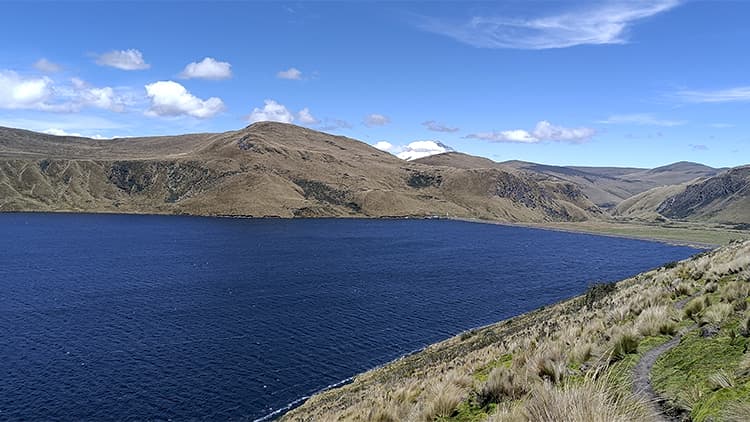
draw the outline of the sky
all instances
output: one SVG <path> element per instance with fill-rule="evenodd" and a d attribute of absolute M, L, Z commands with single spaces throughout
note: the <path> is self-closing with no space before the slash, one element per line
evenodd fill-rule
<path fill-rule="evenodd" d="M 474 2 L 312 2 L 176 1 L 0 2 L 4 22 L 0 27 L 0 125 L 51 133 L 104 138 L 236 130 L 260 120 L 282 121 L 355 138 L 405 158 L 453 150 L 501 161 L 520 160 L 559 165 L 654 167 L 686 159 L 722 168 L 749 163 L 750 152 L 750 2 L 663 0 L 639 1 L 520 1 Z"/>

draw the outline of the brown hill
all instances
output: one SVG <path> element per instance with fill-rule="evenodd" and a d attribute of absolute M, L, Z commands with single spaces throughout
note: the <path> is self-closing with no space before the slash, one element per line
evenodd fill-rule
<path fill-rule="evenodd" d="M 0 211 L 57 211 L 191 214 L 209 215 L 303 217 L 334 216 L 370 217 L 439 215 L 528 222 L 584 220 L 600 215 L 600 210 L 573 184 L 565 181 L 537 180 L 523 173 L 497 168 L 459 168 L 406 162 L 354 139 L 331 135 L 287 124 L 262 122 L 241 130 L 222 133 L 105 140 L 47 135 L 16 129 L 0 128 Z"/>
<path fill-rule="evenodd" d="M 526 173 L 538 180 L 549 180 L 569 182 L 579 186 L 582 191 L 593 203 L 604 209 L 611 209 L 627 199 L 657 187 L 680 184 L 702 178 L 715 176 L 721 171 L 698 163 L 680 162 L 653 169 L 608 167 L 554 166 L 521 161 L 507 161 L 498 163 L 488 159 L 455 152 L 450 152 L 414 160 L 422 164 L 438 165 L 459 168 L 497 168 L 507 170 L 518 170 Z"/>
<path fill-rule="evenodd" d="M 680 185 L 660 188 L 652 190 L 619 205 L 615 211 L 617 215 L 639 218 L 664 218 L 702 222 L 739 225 L 743 227 L 750 226 L 750 166 L 743 166 L 727 170 L 716 176 Z"/>

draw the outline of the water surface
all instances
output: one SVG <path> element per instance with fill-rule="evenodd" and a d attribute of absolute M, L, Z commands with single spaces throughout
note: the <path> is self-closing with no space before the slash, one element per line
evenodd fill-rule
<path fill-rule="evenodd" d="M 593 281 L 617 280 L 695 253 L 695 249 L 637 240 L 450 221 L 406 220 L 252 220 L 149 216 L 31 214 L 0 214 L 0 420 L 119 420 L 170 419 L 254 420 L 324 387 L 466 329 L 494 322 L 582 292 Z"/>

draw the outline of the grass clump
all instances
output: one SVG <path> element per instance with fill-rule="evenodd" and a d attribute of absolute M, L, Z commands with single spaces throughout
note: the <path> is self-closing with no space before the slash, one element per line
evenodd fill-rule
<path fill-rule="evenodd" d="M 428 401 L 425 406 L 422 413 L 422 420 L 431 422 L 440 417 L 449 417 L 455 412 L 457 407 L 463 402 L 466 393 L 452 382 L 443 382 L 432 389 L 429 396 Z"/>
<path fill-rule="evenodd" d="M 733 312 L 733 306 L 729 304 L 725 303 L 717 303 L 707 308 L 703 313 L 701 320 L 701 324 L 711 324 L 715 326 L 721 325 Z"/>
<path fill-rule="evenodd" d="M 504 400 L 515 400 L 521 398 L 527 391 L 527 384 L 515 370 L 504 366 L 500 366 L 492 369 L 487 379 L 481 388 L 478 394 L 478 400 L 481 406 L 485 406 L 490 403 L 499 403 Z"/>
<path fill-rule="evenodd" d="M 649 409 L 629 394 L 613 390 L 610 384 L 602 381 L 587 380 L 581 384 L 557 387 L 547 382 L 541 383 L 536 386 L 519 408 L 499 411 L 490 421 L 519 421 L 551 422 L 572 421 L 601 422 L 623 422 L 637 420 L 647 420 L 654 418 Z"/>
<path fill-rule="evenodd" d="M 683 312 L 686 317 L 695 321 L 698 322 L 700 313 L 704 308 L 704 300 L 699 297 L 694 298 L 687 303 L 683 309 Z"/>
<path fill-rule="evenodd" d="M 654 306 L 644 309 L 638 317 L 636 321 L 636 327 L 638 331 L 642 336 L 669 335 L 673 335 L 677 330 L 677 325 L 672 317 L 672 308 L 663 304 L 662 306 Z"/>
<path fill-rule="evenodd" d="M 638 336 L 633 331 L 624 331 L 614 336 L 612 344 L 612 350 L 610 354 L 610 361 L 613 362 L 624 358 L 626 355 L 636 353 L 638 348 L 639 340 Z"/>

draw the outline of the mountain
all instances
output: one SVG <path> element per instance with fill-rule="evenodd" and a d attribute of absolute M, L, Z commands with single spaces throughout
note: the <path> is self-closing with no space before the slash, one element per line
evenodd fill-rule
<path fill-rule="evenodd" d="M 653 169 L 601 167 L 571 167 L 551 166 L 515 161 L 502 163 L 526 171 L 541 173 L 578 184 L 584 192 L 594 203 L 603 208 L 613 208 L 622 201 L 635 195 L 660 186 L 679 184 L 699 178 L 712 177 L 721 171 L 698 163 L 680 162 Z"/>
<path fill-rule="evenodd" d="M 60 137 L 11 128 L 0 128 L 0 211 L 56 211 L 146 213 L 243 216 L 314 217 L 330 216 L 347 217 L 426 216 L 433 215 L 530 222 L 587 220 L 601 215 L 601 211 L 573 184 L 563 180 L 538 180 L 525 173 L 503 168 L 459 168 L 406 162 L 359 141 L 282 123 L 259 122 L 237 131 L 171 136 L 101 140 L 76 137 Z"/>
<path fill-rule="evenodd" d="M 713 177 L 679 185 L 662 187 L 651 190 L 622 203 L 614 210 L 615 215 L 642 219 L 661 218 L 738 225 L 742 227 L 750 227 L 750 166 L 743 166 L 727 170 Z"/>
<path fill-rule="evenodd" d="M 477 168 L 494 168 L 509 171 L 514 170 L 525 173 L 539 182 L 548 181 L 567 182 L 579 187 L 586 196 L 601 209 L 610 210 L 617 215 L 624 215 L 621 210 L 638 201 L 643 195 L 649 198 L 646 202 L 653 202 L 654 192 L 668 192 L 675 193 L 679 189 L 674 186 L 715 176 L 723 169 L 715 169 L 698 163 L 680 162 L 652 169 L 609 167 L 557 166 L 520 161 L 495 162 L 485 158 L 452 152 L 425 157 L 414 161 L 422 164 L 437 165 L 464 169 Z M 638 202 L 637 218 L 644 219 L 647 215 L 650 220 L 656 216 L 655 210 L 644 206 L 643 202 Z M 667 186 L 671 187 L 667 190 L 661 189 Z M 622 207 L 617 207 L 624 203 Z"/>

